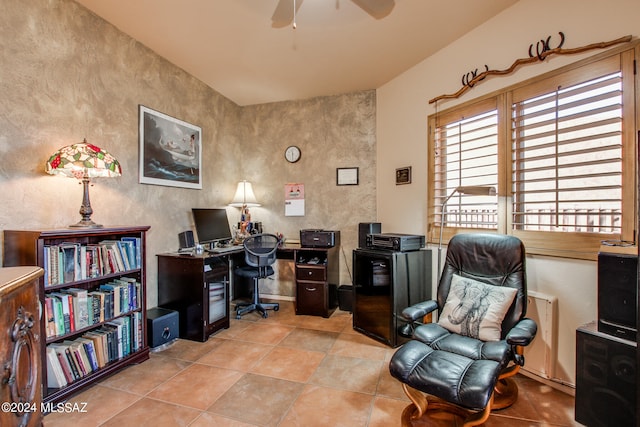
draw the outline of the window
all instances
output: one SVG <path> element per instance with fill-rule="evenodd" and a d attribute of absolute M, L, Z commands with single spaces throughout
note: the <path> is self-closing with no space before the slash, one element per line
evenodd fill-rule
<path fill-rule="evenodd" d="M 633 71 L 634 52 L 629 50 L 597 61 L 589 60 L 473 103 L 469 103 L 430 117 L 429 166 L 429 193 L 430 241 L 437 242 L 441 223 L 445 239 L 458 232 L 480 229 L 517 235 L 524 241 L 529 253 L 534 253 L 590 259 L 595 256 L 602 240 L 635 240 L 635 133 Z M 455 190 L 462 186 L 491 186 L 497 188 L 500 197 L 467 195 Z"/>

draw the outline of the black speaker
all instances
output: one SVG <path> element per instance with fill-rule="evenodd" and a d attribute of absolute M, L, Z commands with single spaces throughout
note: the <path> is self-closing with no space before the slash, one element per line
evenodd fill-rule
<path fill-rule="evenodd" d="M 630 340 L 636 341 L 636 327 L 637 277 L 638 257 L 634 255 L 607 253 L 601 252 L 598 256 L 598 330 L 602 332 Z"/>
<path fill-rule="evenodd" d="M 368 223 L 359 223 L 359 231 L 358 248 L 367 248 L 366 239 L 368 234 L 377 234 L 381 233 L 381 223 L 372 222 Z"/>
<path fill-rule="evenodd" d="M 193 248 L 195 245 L 193 231 L 189 230 L 182 232 L 178 235 L 179 239 L 180 249 Z"/>
<path fill-rule="evenodd" d="M 631 341 L 622 339 L 597 331 L 594 323 L 582 327 L 577 329 L 577 349 L 575 411 L 575 420 L 589 427 L 636 427 L 636 408 L 636 343 Z"/>
<path fill-rule="evenodd" d="M 173 310 L 157 307 L 147 310 L 147 331 L 148 345 L 151 347 L 157 347 L 174 340 L 179 337 L 179 319 L 178 312 Z"/>

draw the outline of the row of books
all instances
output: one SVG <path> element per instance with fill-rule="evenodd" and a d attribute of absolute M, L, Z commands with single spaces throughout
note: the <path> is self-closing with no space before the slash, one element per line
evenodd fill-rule
<path fill-rule="evenodd" d="M 66 340 L 61 342 L 48 344 L 46 349 L 47 377 L 47 383 L 49 388 L 58 388 L 63 387 L 100 369 L 109 363 L 127 356 L 141 349 L 143 345 L 142 328 L 142 316 L 140 312 L 135 312 L 130 315 L 115 319 L 93 330 L 87 332 L 74 340 Z"/>
<path fill-rule="evenodd" d="M 141 285 L 136 279 L 128 277 L 122 277 L 103 284 L 93 290 L 78 288 L 66 288 L 56 292 L 49 292 L 45 293 L 46 338 L 65 335 L 90 326 L 101 323 L 140 308 L 141 304 Z"/>
<path fill-rule="evenodd" d="M 72 242 L 63 243 L 55 245 L 48 245 L 44 247 L 44 253 L 45 287 L 63 284 L 141 268 L 141 239 L 136 237 L 122 237 L 122 240 L 105 240 L 95 244 L 83 244 Z"/>

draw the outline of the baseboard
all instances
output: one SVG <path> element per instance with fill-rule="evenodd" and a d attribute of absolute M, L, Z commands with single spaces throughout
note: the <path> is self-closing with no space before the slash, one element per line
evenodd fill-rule
<path fill-rule="evenodd" d="M 568 384 L 562 383 L 558 381 L 541 377 L 523 369 L 519 369 L 519 374 L 521 374 L 536 381 L 546 385 L 557 390 L 572 396 L 575 396 L 575 385 Z"/>
<path fill-rule="evenodd" d="M 260 298 L 263 299 L 275 300 L 288 301 L 295 302 L 295 297 L 291 296 L 276 295 L 272 295 L 263 293 L 260 293 Z"/>

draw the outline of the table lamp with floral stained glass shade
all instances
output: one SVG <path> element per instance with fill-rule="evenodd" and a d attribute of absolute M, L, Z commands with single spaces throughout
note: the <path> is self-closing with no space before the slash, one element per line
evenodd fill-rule
<path fill-rule="evenodd" d="M 60 149 L 49 158 L 46 164 L 46 172 L 53 175 L 60 175 L 75 178 L 81 181 L 83 185 L 83 201 L 79 212 L 83 218 L 78 223 L 70 225 L 70 227 L 97 228 L 103 227 L 91 220 L 92 210 L 89 197 L 89 184 L 91 178 L 102 177 L 114 177 L 121 176 L 122 172 L 119 162 L 111 155 L 106 151 L 92 144 L 87 143 L 86 139 L 81 143 L 71 144 Z"/>

